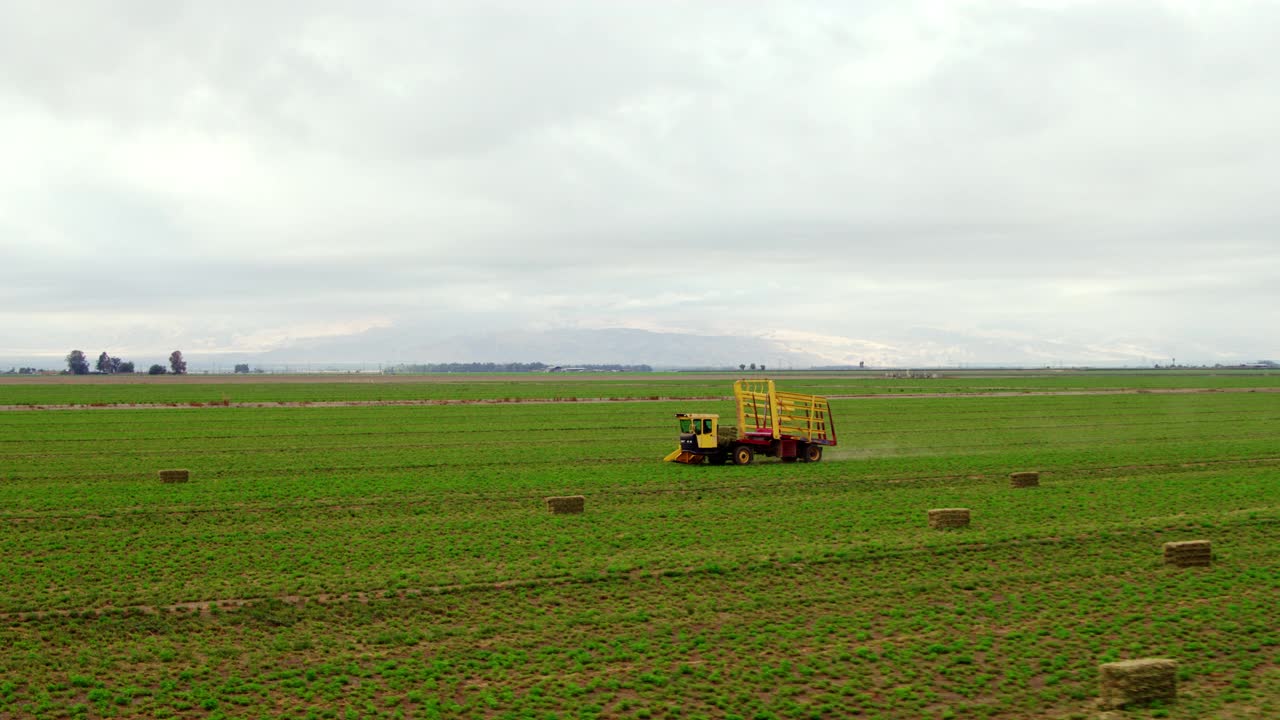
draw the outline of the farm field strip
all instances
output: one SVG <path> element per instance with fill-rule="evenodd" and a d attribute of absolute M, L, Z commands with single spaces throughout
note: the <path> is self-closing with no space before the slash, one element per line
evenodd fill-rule
<path fill-rule="evenodd" d="M 304 454 L 313 452 L 366 457 L 413 455 L 426 458 L 449 452 L 467 460 L 480 454 L 498 462 L 513 454 L 520 454 L 535 462 L 543 455 L 562 456 L 554 449 L 577 446 L 582 455 L 597 453 L 600 459 L 643 459 L 650 456 L 650 443 L 638 444 L 632 439 L 636 433 L 629 428 L 610 433 L 598 432 L 589 436 L 564 440 L 548 436 L 534 438 L 524 434 L 517 440 L 502 432 L 461 434 L 439 442 L 406 442 L 403 437 L 384 443 L 354 444 L 345 436 L 336 436 L 323 443 L 293 444 L 264 444 L 262 439 L 244 435 L 242 442 L 210 441 L 199 450 L 175 449 L 163 441 L 140 443 L 141 447 L 113 451 L 107 448 L 65 450 L 57 446 L 31 448 L 34 452 L 0 453 L 0 462 L 22 462 L 30 469 L 46 464 L 68 465 L 79 460 L 89 462 L 109 456 L 140 461 L 151 459 L 217 458 L 228 455 L 244 458 L 255 455 Z M 1181 443 L 1193 438 L 1201 444 L 1218 442 L 1245 443 L 1275 438 L 1266 428 L 1251 428 L 1247 433 L 1225 426 L 1215 429 L 1219 432 L 1206 432 L 1208 425 L 1199 425 L 1175 434 L 1162 425 L 1158 436 L 1150 434 L 1150 427 L 1121 426 L 1076 428 L 1072 440 L 1059 440 L 1053 443 L 1058 450 L 1092 445 L 1109 438 L 1114 444 L 1139 443 Z M 892 449 L 892 453 L 900 456 L 948 453 L 981 453 L 1011 448 L 1041 448 L 1047 445 L 1041 432 L 987 431 L 976 441 L 971 432 L 955 433 L 944 442 L 937 442 L 937 432 L 928 438 L 929 444 L 903 444 Z M 478 445 L 484 445 L 485 453 L 464 452 Z M 887 449 L 871 446 L 870 451 L 884 453 Z M 604 451 L 595 450 L 603 445 L 608 446 Z"/>
<path fill-rule="evenodd" d="M 184 406 L 191 408 L 217 407 L 252 408 L 427 406 L 537 404 L 647 403 L 680 400 L 688 402 L 716 402 L 733 401 L 733 396 L 720 395 L 634 397 L 621 396 L 579 397 L 492 398 L 469 400 L 430 399 L 404 400 L 271 401 L 265 402 L 220 400 L 208 402 L 191 401 Z M 971 394 L 954 392 L 917 392 L 896 394 L 888 392 L 857 394 L 826 394 L 829 399 L 883 400 L 908 398 L 917 399 L 963 396 L 1018 397 L 1082 396 L 1140 394 L 1245 393 L 1280 393 L 1280 388 L 1189 388 L 989 391 Z M 46 404 L 0 405 L 0 412 L 131 409 L 144 410 L 183 408 L 184 403 L 97 403 L 86 404 Z"/>
<path fill-rule="evenodd" d="M 111 437 L 94 437 L 89 434 L 102 424 L 46 426 L 20 425 L 25 438 L 10 437 L 0 441 L 0 450 L 42 443 L 90 443 L 106 446 L 112 443 L 171 443 L 177 440 L 198 440 L 207 442 L 251 439 L 267 442 L 274 440 L 324 439 L 333 445 L 353 438 L 388 439 L 386 431 L 351 430 L 351 424 L 340 419 L 330 424 L 313 422 L 295 432 L 272 428 L 251 429 L 240 427 L 239 433 L 223 433 L 221 427 L 237 427 L 209 422 L 209 418 L 199 418 L 206 432 L 175 431 L 166 426 L 131 425 L 130 434 Z M 1280 415 L 1269 409 L 1255 412 L 1205 411 L 1192 418 L 1152 418 L 1147 414 L 1115 414 L 1102 421 L 1089 422 L 1086 416 L 1061 416 L 985 417 L 984 427 L 990 431 L 999 429 L 1016 434 L 1029 434 L 1045 430 L 1065 430 L 1079 432 L 1085 428 L 1105 430 L 1162 428 L 1172 430 L 1187 426 L 1206 427 L 1216 418 L 1238 429 L 1242 424 L 1252 429 L 1268 429 L 1267 424 L 1280 422 Z M 613 414 L 603 422 L 596 418 L 583 419 L 581 426 L 570 423 L 561 428 L 506 423 L 500 432 L 519 431 L 523 437 L 553 436 L 584 431 L 658 431 L 666 429 L 666 423 L 657 424 L 647 415 L 624 416 Z M 444 437 L 454 441 L 471 439 L 479 431 L 473 428 L 442 427 L 419 418 L 396 418 L 399 422 L 393 438 L 400 440 Z M 959 417 L 938 416 L 925 426 L 857 431 L 857 439 L 884 436 L 908 436 L 929 433 L 955 433 L 972 428 L 973 416 Z M 56 430 L 61 435 L 40 435 L 46 430 Z"/>
<path fill-rule="evenodd" d="M 914 426 L 888 429 L 858 429 L 861 436 L 918 434 L 952 429 L 978 418 L 988 427 L 1017 423 L 1017 432 L 1056 429 L 1077 429 L 1082 426 L 1111 428 L 1192 425 L 1202 425 L 1216 417 L 1237 425 L 1242 421 L 1273 422 L 1280 420 L 1273 403 L 1248 412 L 1227 405 L 1222 408 L 1198 407 L 1194 418 L 1176 416 L 1176 409 L 1164 406 L 1116 407 L 1105 418 L 1057 405 L 1048 408 L 1034 407 L 1023 413 L 995 414 L 988 407 L 972 410 L 934 405 L 923 423 L 921 413 L 871 413 L 865 405 L 851 405 L 844 410 L 861 421 L 888 421 L 907 416 L 916 421 Z M 0 446 L 30 442 L 41 438 L 53 441 L 135 442 L 139 440 L 224 439 L 247 437 L 386 437 L 386 431 L 349 429 L 332 418 L 329 425 L 310 415 L 305 424 L 296 422 L 296 416 L 274 415 L 271 426 L 238 433 L 222 435 L 207 431 L 198 433 L 174 428 L 169 416 L 157 422 L 146 423 L 145 414 L 123 408 L 116 411 L 130 411 L 130 415 L 112 415 L 110 419 L 130 418 L 129 434 L 108 438 L 75 437 L 76 430 L 101 431 L 105 422 L 100 418 L 75 422 L 50 423 L 25 421 L 7 424 L 21 429 L 26 437 L 0 438 Z M 567 425 L 553 429 L 532 425 L 518 428 L 532 434 L 585 430 L 665 427 L 668 423 L 655 423 L 652 410 L 607 415 L 613 421 L 632 419 L 632 423 L 621 425 Z M 440 429 L 419 417 L 401 415 L 397 436 L 448 434 L 469 435 L 474 429 Z M 209 408 L 197 417 L 202 427 L 243 429 L 242 421 L 224 416 L 229 410 Z M 702 411 L 719 411 L 725 423 L 735 422 L 730 406 L 700 407 Z M 330 406 L 335 409 L 372 409 L 379 419 L 387 417 L 377 408 L 405 408 L 409 406 Z M 476 414 L 475 421 L 482 423 L 492 419 L 493 415 Z M 516 429 L 508 417 L 503 429 Z M 669 407 L 686 409 L 690 406 L 680 402 Z M 951 401 L 938 396 L 918 400 Z M 583 415 L 582 423 L 600 417 Z M 835 400 L 832 407 L 843 407 L 842 401 Z M 469 406 L 480 410 L 494 406 Z M 7 425 L 0 419 L 0 429 Z M 193 412 L 201 409 L 183 408 Z"/>
<path fill-rule="evenodd" d="M 643 468 L 650 479 L 702 481 L 699 474 L 661 464 L 654 458 L 670 448 L 665 444 L 651 443 L 589 458 L 571 457 L 574 446 L 549 445 L 536 453 L 522 446 L 507 454 L 446 452 L 412 449 L 388 453 L 366 448 L 326 452 L 323 456 L 279 450 L 240 453 L 225 450 L 168 454 L 173 462 L 157 462 L 165 453 L 128 454 L 88 453 L 72 455 L 43 454 L 3 467 L 7 481 L 0 481 L 0 494 L 22 494 L 27 483 L 51 484 L 69 489 L 109 480 L 123 491 L 172 494 L 178 490 L 153 487 L 157 468 L 181 464 L 208 479 L 245 483 L 288 481 L 302 473 L 334 479 L 384 479 L 430 491 L 447 489 L 458 479 L 473 481 L 481 489 L 492 479 L 532 478 L 551 467 L 559 467 L 566 484 L 599 487 L 614 476 Z M 804 476 L 827 484 L 853 478 L 884 479 L 1001 475 L 1012 469 L 1034 468 L 1049 473 L 1093 473 L 1131 469 L 1211 465 L 1221 463 L 1270 463 L 1277 457 L 1273 441 L 1261 435 L 1245 437 L 1221 437 L 1217 443 L 1198 438 L 1125 439 L 1106 449 L 1074 442 L 1034 444 L 1009 443 L 1018 452 L 1001 454 L 988 444 L 881 448 L 836 448 L 821 465 L 804 469 Z M 729 466 L 715 470 L 715 478 L 732 481 L 749 475 L 757 483 L 796 475 L 796 468 L 764 461 L 751 470 Z M 181 490 L 197 494 L 210 488 L 203 486 Z M 509 467 L 513 461 L 522 459 L 521 468 Z M 228 456 L 244 462 L 228 462 Z"/>
<path fill-rule="evenodd" d="M 126 520 L 138 516 L 171 516 L 258 513 L 262 514 L 324 512 L 376 511 L 381 508 L 403 508 L 444 502 L 485 506 L 493 504 L 539 509 L 545 491 L 517 493 L 507 489 L 487 492 L 463 489 L 426 492 L 415 489 L 392 493 L 385 489 L 381 494 L 299 500 L 297 493 L 246 498 L 239 495 L 217 504 L 192 498 L 190 504 L 174 504 L 171 497 L 131 498 L 132 504 L 102 505 L 92 509 L 67 512 L 60 510 L 19 513 L 10 512 L 0 515 L 0 522 L 21 523 L 64 521 L 107 521 Z M 776 496 L 815 492 L 813 484 L 801 481 L 763 480 L 746 486 L 737 483 L 721 484 L 704 484 L 654 489 L 625 485 L 601 485 L 592 490 L 593 501 L 622 501 L 627 496 L 663 495 L 679 499 L 713 500 L 723 495 L 740 497 L 751 493 Z M 859 481 L 823 482 L 820 491 L 831 492 L 858 484 L 877 484 L 887 487 L 955 488 L 974 487 L 1001 481 L 1003 477 L 951 476 L 947 477 L 866 478 Z M 1127 468 L 1115 469 L 1104 478 L 1108 482 L 1131 482 L 1136 476 L 1204 473 L 1213 468 L 1215 476 L 1223 477 L 1221 470 L 1240 463 L 1222 462 L 1191 466 Z M 1100 475 L 1086 472 L 1049 478 L 1053 483 L 1069 483 L 1079 478 Z M 1243 507 L 1232 512 L 1268 512 L 1275 509 L 1275 504 Z M 1273 468 L 1280 464 L 1280 457 L 1265 463 L 1242 463 L 1248 469 Z"/>
<path fill-rule="evenodd" d="M 425 488 L 448 485 L 450 477 L 459 477 L 483 487 L 492 479 L 476 473 L 497 471 L 512 480 L 558 466 L 566 483 L 594 486 L 623 466 L 645 469 L 649 477 L 674 480 L 698 474 L 657 463 L 655 459 L 670 447 L 656 440 L 633 447 L 592 448 L 587 459 L 572 445 L 549 444 L 537 450 L 521 445 L 505 455 L 492 448 L 472 454 L 427 449 L 391 452 L 363 448 L 320 455 L 303 453 L 233 454 L 231 462 L 221 454 L 175 453 L 174 460 L 212 478 L 249 481 L 279 478 L 284 473 L 363 476 L 397 476 L 400 483 L 415 482 Z M 810 478 L 835 479 L 850 473 L 881 478 L 906 475 L 943 476 L 998 473 L 1004 470 L 1033 467 L 1044 471 L 1083 470 L 1203 463 L 1225 460 L 1264 461 L 1274 456 L 1275 444 L 1266 435 L 1209 439 L 1199 437 L 1128 440 L 1085 450 L 1072 443 L 1046 441 L 1043 446 L 1003 454 L 988 446 L 958 446 L 931 451 L 908 447 L 836 448 L 830 460 L 805 471 Z M 67 483 L 70 488 L 97 480 L 132 481 L 145 487 L 153 482 L 157 463 L 154 456 L 135 457 L 105 453 L 69 456 L 48 455 L 21 463 L 6 462 L 0 469 L 9 482 L 0 482 L 0 496 L 23 493 L 23 482 Z M 746 471 L 758 478 L 790 473 L 795 469 L 771 463 Z M 717 470 L 721 477 L 735 477 L 744 470 L 730 467 Z M 417 479 L 405 475 L 430 471 Z M 516 461 L 521 467 L 506 467 Z"/>
<path fill-rule="evenodd" d="M 77 452 L 97 446 L 114 453 L 112 443 L 131 442 L 142 448 L 152 445 L 188 448 L 196 453 L 203 446 L 253 441 L 265 446 L 287 446 L 320 440 L 334 444 L 377 444 L 379 435 L 365 431 L 351 432 L 352 427 L 396 427 L 380 436 L 387 442 L 404 443 L 406 439 L 423 440 L 422 444 L 477 441 L 494 437 L 485 432 L 535 440 L 557 437 L 556 429 L 539 423 L 538 414 L 492 411 L 459 413 L 386 408 L 377 411 L 275 411 L 246 424 L 244 415 L 223 415 L 221 411 L 194 412 L 162 423 L 146 423 L 125 410 L 102 416 L 99 422 L 54 424 L 27 421 L 0 423 L 0 459 L 17 451 L 30 456 L 33 450 Z M 867 412 L 865 408 L 839 402 L 834 404 L 844 420 L 837 427 L 847 446 L 865 445 L 889 436 L 905 447 L 918 443 L 918 436 L 970 438 L 979 431 L 990 437 L 1045 439 L 1054 431 L 1076 437 L 1089 433 L 1124 433 L 1137 437 L 1155 428 L 1168 436 L 1208 431 L 1266 433 L 1276 426 L 1275 402 L 1187 404 L 1184 397 L 1178 404 L 1150 401 L 1136 408 L 1111 406 L 1105 418 L 1092 422 L 1076 414 L 1054 417 L 1064 406 L 1029 406 L 1024 414 L 1001 413 L 982 419 L 980 414 L 952 415 L 940 400 L 913 414 Z M 668 413 L 614 407 L 587 412 L 581 407 L 566 416 L 560 440 L 592 439 L 596 431 L 650 437 L 673 436 Z M 984 399 L 971 401 L 990 411 L 1026 401 Z M 682 406 L 671 404 L 672 413 Z"/>
<path fill-rule="evenodd" d="M 621 479 L 638 473 L 655 481 L 682 483 L 692 480 L 666 468 L 655 469 L 652 459 L 605 459 L 570 466 L 554 458 L 527 461 L 518 472 L 497 460 L 371 463 L 367 458 L 345 465 L 256 464 L 250 468 L 203 467 L 198 463 L 184 463 L 207 482 L 199 488 L 166 489 L 156 483 L 154 468 L 89 474 L 74 468 L 74 478 L 65 472 L 14 478 L 0 484 L 0 499 L 10 511 L 34 507 L 55 508 L 59 502 L 83 502 L 96 495 L 95 504 L 113 504 L 117 497 L 175 498 L 191 496 L 202 502 L 239 493 L 270 498 L 285 490 L 315 495 L 322 481 L 341 493 L 375 493 L 382 484 L 398 494 L 422 489 L 431 492 L 487 492 L 496 486 L 535 492 L 586 491 L 632 482 Z M 806 474 L 813 482 L 836 482 L 860 465 L 865 477 L 881 481 L 978 476 L 1001 479 L 1011 470 L 1033 467 L 1047 473 L 1114 474 L 1181 466 L 1246 465 L 1274 464 L 1274 444 L 1261 440 L 1248 445 L 1234 444 L 1235 453 L 1203 445 L 1188 449 L 1172 444 L 1133 446 L 1126 452 L 1037 451 L 1015 456 L 990 453 L 949 456 L 893 454 L 824 462 L 822 467 Z M 761 483 L 786 477 L 786 469 L 771 467 L 754 472 L 737 468 L 719 471 L 722 479 L 752 478 Z M 31 496 L 28 486 L 40 486 L 43 499 Z M 552 485 L 542 478 L 549 473 L 558 478 Z"/>
<path fill-rule="evenodd" d="M 757 553 L 795 554 L 800 559 L 856 549 L 872 533 L 881 544 L 921 542 L 924 507 L 963 502 L 984 517 L 982 528 L 964 536 L 982 542 L 1025 536 L 1024 523 L 1053 536 L 1099 532 L 1115 526 L 1180 525 L 1194 521 L 1241 525 L 1277 517 L 1276 503 L 1267 481 L 1272 468 L 1223 472 L 1214 471 L 1131 479 L 1092 478 L 1059 484 L 1030 498 L 989 482 L 948 487 L 922 486 L 824 488 L 807 485 L 676 495 L 601 494 L 590 520 L 553 524 L 534 498 L 453 498 L 446 504 L 423 500 L 401 504 L 266 509 L 255 513 L 190 514 L 54 520 L 6 526 L 0 550 L 12 559 L 8 570 L 18 586 L 0 590 L 0 610 L 49 608 L 11 605 L 46 593 L 74 606 L 108 576 L 114 578 L 112 602 L 152 604 L 144 594 L 147 587 L 174 587 L 174 578 L 183 578 L 190 596 L 164 598 L 174 602 L 253 594 L 245 587 L 271 587 L 284 594 L 345 591 L 419 583 L 434 585 L 511 580 L 538 574 L 543 555 L 568 546 L 584 559 L 546 561 L 549 574 L 626 572 L 661 561 L 742 563 Z M 332 576 L 338 567 L 352 585 L 311 587 L 318 577 Z M 1156 484 L 1179 491 L 1177 504 L 1150 492 Z M 66 578 L 48 577 L 54 557 Z M 103 549 L 118 550 L 107 565 L 97 556 Z M 957 536 L 924 536 L 931 543 L 953 542 Z M 1081 512 L 1102 513 L 1107 519 L 1079 520 Z M 458 538 L 458 543 L 443 543 L 437 538 Z M 383 566 L 399 567 L 403 578 Z"/>
<path fill-rule="evenodd" d="M 227 434 L 227 427 L 238 430 L 229 437 L 289 438 L 317 436 L 348 437 L 349 428 L 371 425 L 396 427 L 382 436 L 394 440 L 402 434 L 464 439 L 486 432 L 554 435 L 557 430 L 571 438 L 580 431 L 645 429 L 673 434 L 669 414 L 684 406 L 669 403 L 670 412 L 643 408 L 575 408 L 576 412 L 565 415 L 565 427 L 547 428 L 540 414 L 528 409 L 448 412 L 442 410 L 382 408 L 376 411 L 304 410 L 273 412 L 256 416 L 249 412 L 255 423 L 245 423 L 245 414 L 221 415 L 221 411 L 205 411 L 150 424 L 126 410 L 100 417 L 98 422 L 60 423 L 14 422 L 0 423 L 0 446 L 7 448 L 26 442 L 109 442 L 115 438 L 145 442 L 153 432 L 157 441 L 191 439 L 209 442 Z M 1077 432 L 1090 427 L 1145 429 L 1156 425 L 1171 431 L 1218 426 L 1267 430 L 1277 420 L 1276 402 L 1266 400 L 1190 403 L 1184 397 L 1177 403 L 1150 399 L 1136 406 L 1102 405 L 1113 411 L 1092 423 L 1079 414 L 1056 418 L 1055 413 L 1073 406 L 1029 404 L 1024 400 L 978 399 L 967 401 L 979 405 L 969 414 L 952 416 L 947 401 L 937 401 L 915 413 L 876 413 L 846 402 L 833 403 L 842 418 L 838 430 L 853 445 L 861 438 L 888 434 L 957 433 L 978 431 L 1032 434 L 1041 429 L 1064 429 Z M 361 430 L 350 436 L 376 439 L 378 435 Z M 1019 404 L 1024 413 L 997 413 L 992 410 L 1008 410 Z M 723 416 L 732 416 L 726 408 L 720 408 Z M 298 427 L 297 434 L 281 433 Z M 983 416 L 980 425 L 972 421 Z"/>
<path fill-rule="evenodd" d="M 1111 413 L 1099 417 L 1095 411 L 1102 406 L 1123 417 L 1157 419 L 1178 414 L 1180 408 L 1194 408 L 1195 414 L 1275 413 L 1276 402 L 1270 393 L 1206 394 L 1210 397 L 1181 395 L 1047 396 L 995 398 L 989 396 L 913 398 L 912 402 L 867 403 L 861 400 L 836 400 L 832 405 L 844 411 L 840 417 L 887 419 L 909 417 L 918 422 L 941 423 L 974 418 L 987 422 L 1032 418 L 1050 424 L 1084 418 L 1106 421 Z M 52 428 L 105 428 L 104 414 L 114 418 L 128 417 L 134 426 L 170 430 L 181 433 L 183 425 L 174 419 L 195 417 L 209 426 L 243 427 L 245 414 L 258 419 L 261 425 L 281 423 L 286 429 L 303 431 L 315 421 L 331 418 L 378 418 L 394 411 L 413 425 L 415 418 L 499 418 L 508 423 L 524 418 L 541 418 L 545 413 L 543 406 L 518 404 L 513 406 L 474 405 L 416 406 L 349 406 L 251 409 L 214 407 L 169 409 L 162 413 L 129 409 L 112 409 L 55 416 L 38 413 L 17 413 L 0 416 L 0 427 Z M 558 418 L 630 417 L 661 418 L 662 407 L 686 411 L 691 404 L 686 401 L 655 401 L 643 403 L 568 404 L 555 410 Z M 697 407 L 718 413 L 727 418 L 733 415 L 733 403 L 721 400 Z M 930 412 L 924 414 L 914 403 L 926 403 Z M 668 417 L 650 422 L 669 422 Z"/>
<path fill-rule="evenodd" d="M 1136 653 L 1182 657 L 1186 692 L 1173 717 L 1229 717 L 1242 702 L 1266 713 L 1275 708 L 1273 664 L 1279 639 L 1264 619 L 1277 586 L 1275 577 L 1228 564 L 1211 572 L 1105 571 L 1089 586 L 1042 576 L 972 566 L 973 578 L 951 579 L 951 567 L 922 557 L 905 565 L 890 557 L 876 563 L 771 567 L 714 576 L 695 574 L 380 599 L 334 606 L 263 604 L 234 612 L 40 619 L 0 628 L 0 640 L 17 650 L 47 648 L 45 661 L 71 671 L 49 681 L 31 660 L 12 663 L 30 671 L 0 696 L 5 709 L 64 707 L 77 701 L 135 717 L 225 708 L 249 714 L 303 712 L 317 702 L 370 715 L 399 711 L 425 717 L 556 711 L 567 698 L 587 717 L 666 712 L 679 705 L 694 717 L 722 716 L 727 710 L 807 718 L 811 713 L 934 717 L 943 710 L 992 717 L 1063 714 L 1086 706 L 1096 687 L 1096 661 Z M 1219 688 L 1242 682 L 1234 694 Z"/>
<path fill-rule="evenodd" d="M 459 375 L 455 376 L 367 377 L 354 382 L 339 378 L 289 377 L 267 379 L 187 376 L 160 378 L 127 377 L 79 378 L 10 378 L 0 380 L 0 405 L 122 404 L 137 403 L 308 402 L 343 401 L 558 399 L 585 397 L 634 398 L 665 397 L 724 397 L 735 375 L 675 375 L 659 373 L 646 375 L 516 376 Z M 989 375 L 957 372 L 943 378 L 926 380 L 885 378 L 873 373 L 818 376 L 770 372 L 795 392 L 831 395 L 966 393 L 1103 390 L 1280 388 L 1280 372 L 1251 372 L 1229 371 L 1216 374 L 1140 373 L 1064 373 Z"/>
<path fill-rule="evenodd" d="M 975 578 L 989 574 L 991 557 L 1000 555 L 1008 563 L 1000 576 L 1002 580 L 1034 581 L 1043 586 L 1071 585 L 1080 577 L 1102 574 L 1115 579 L 1160 566 L 1157 549 L 1163 533 L 1185 533 L 1189 531 L 1152 521 L 1147 528 L 1117 526 L 1095 532 L 1059 537 L 1012 537 L 983 541 L 960 538 L 951 543 L 925 544 L 912 543 L 867 545 L 811 558 L 771 556 L 754 557 L 732 567 L 718 564 L 661 566 L 620 572 L 546 574 L 387 590 L 383 587 L 320 592 L 312 595 L 243 596 L 184 601 L 160 606 L 141 604 L 29 610 L 0 614 L 0 621 L 36 620 L 52 614 L 73 615 L 90 613 L 206 611 L 277 599 L 290 604 L 368 602 L 373 599 L 448 593 L 506 592 L 513 588 L 557 584 L 589 585 L 601 582 L 635 582 L 644 578 L 753 572 L 808 566 L 822 572 L 823 566 L 848 563 L 873 566 L 889 562 L 924 564 L 946 561 L 951 570 L 941 584 L 960 586 L 974 585 Z M 1249 563 L 1266 557 L 1266 549 L 1248 540 L 1280 538 L 1280 508 L 1272 507 L 1198 516 L 1198 520 L 1238 541 L 1227 552 L 1218 551 L 1219 562 Z M 1050 569 L 1064 558 L 1087 555 L 1099 561 L 1093 567 L 1066 572 Z M 896 590 L 864 588 L 851 595 L 865 598 L 890 597 Z M 1146 553 L 1123 551 L 1125 546 L 1148 549 Z M 1258 520 L 1259 510 L 1272 511 L 1269 518 Z M 1187 520 L 1182 515 L 1149 520 Z M 986 576 L 981 583 L 993 587 L 992 578 Z M 1231 517 L 1248 514 L 1248 519 Z"/>
<path fill-rule="evenodd" d="M 315 468 L 309 470 L 260 472 L 248 475 L 208 470 L 202 486 L 175 488 L 155 482 L 155 473 L 90 476 L 74 480 L 63 477 L 24 479 L 0 484 L 0 499 L 9 514 L 26 514 L 38 508 L 55 511 L 68 502 L 78 509 L 108 507 L 187 498 L 193 503 L 220 503 L 257 498 L 268 502 L 294 492 L 306 498 L 331 492 L 337 496 L 376 496 L 381 492 L 406 498 L 420 492 L 439 496 L 488 494 L 501 487 L 511 492 L 545 493 L 588 492 L 636 485 L 626 477 L 639 472 L 683 488 L 715 484 L 771 484 L 784 482 L 796 473 L 787 473 L 785 468 L 769 468 L 755 473 L 735 467 L 713 479 L 685 477 L 667 470 L 654 470 L 651 461 L 603 462 L 568 468 L 557 462 L 529 463 L 521 472 L 512 472 L 501 465 L 464 465 Z M 1040 471 L 1066 477 L 1137 474 L 1178 469 L 1275 466 L 1276 457 L 1252 453 L 1233 456 L 1168 458 L 1161 462 L 1132 462 L 1133 457 L 1104 457 L 1085 464 L 1072 452 L 1057 458 L 1044 451 L 1019 463 L 1008 462 L 1008 458 L 982 455 L 962 459 L 902 456 L 863 461 L 865 480 L 878 483 L 931 482 L 970 478 L 1002 480 L 1010 469 L 1030 467 L 1035 460 Z M 826 467 L 803 475 L 812 484 L 839 485 L 850 477 L 829 466 L 859 464 L 853 460 L 825 463 Z M 541 474 L 551 472 L 558 478 L 549 484 Z M 40 487 L 41 497 L 32 497 L 30 489 Z"/>

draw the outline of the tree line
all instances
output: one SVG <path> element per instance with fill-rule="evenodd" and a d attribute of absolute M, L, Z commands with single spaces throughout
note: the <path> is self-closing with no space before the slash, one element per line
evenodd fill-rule
<path fill-rule="evenodd" d="M 99 373 L 108 374 L 123 374 L 136 372 L 135 365 L 132 361 L 125 361 L 104 351 L 99 356 L 94 366 Z M 162 375 L 168 373 L 181 375 L 187 373 L 187 364 L 180 350 L 174 350 L 169 357 L 169 369 L 160 364 L 152 364 L 148 370 L 148 375 Z M 84 352 L 77 349 L 70 352 L 66 357 L 69 375 L 85 375 L 91 373 L 91 366 Z"/>

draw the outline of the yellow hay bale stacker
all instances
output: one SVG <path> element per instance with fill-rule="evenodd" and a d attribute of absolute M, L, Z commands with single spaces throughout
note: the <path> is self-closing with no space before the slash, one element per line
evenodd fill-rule
<path fill-rule="evenodd" d="M 751 379 L 735 381 L 734 391 L 737 413 L 737 427 L 719 424 L 719 415 L 707 413 L 676 413 L 679 429 L 679 447 L 663 459 L 668 462 L 748 465 L 758 453 L 787 462 L 816 462 L 822 460 L 823 448 L 837 445 L 834 423 L 827 397 L 778 391 L 771 379 Z"/>

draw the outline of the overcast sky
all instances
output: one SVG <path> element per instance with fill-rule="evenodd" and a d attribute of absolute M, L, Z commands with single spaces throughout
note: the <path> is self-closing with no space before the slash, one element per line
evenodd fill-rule
<path fill-rule="evenodd" d="M 1280 3 L 1268 2 L 554 2 L 232 2 L 3 0 L 0 20 L 0 357 L 108 349 L 122 355 L 268 350 L 301 339 L 382 327 L 450 335 L 511 329 L 634 328 L 690 333 L 766 336 L 824 358 L 853 360 L 879 349 L 882 362 L 928 338 L 939 360 L 979 362 L 994 340 L 1009 347 L 1055 345 L 1062 361 L 1144 357 L 1209 362 L 1280 357 L 1280 53 Z"/>

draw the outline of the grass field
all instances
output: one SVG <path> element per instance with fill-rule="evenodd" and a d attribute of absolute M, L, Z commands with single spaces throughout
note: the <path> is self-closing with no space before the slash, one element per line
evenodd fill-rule
<path fill-rule="evenodd" d="M 0 405 L 211 404 L 240 403 L 375 402 L 426 400 L 513 400 L 729 397 L 734 376 L 721 373 L 685 373 L 576 375 L 529 373 L 516 375 L 411 375 L 393 376 L 353 374 L 278 376 L 189 376 L 101 375 L 40 377 L 0 376 Z M 883 395 L 921 393 L 969 394 L 1091 391 L 1102 390 L 1261 389 L 1280 390 L 1280 371 L 1225 370 L 1214 372 L 1164 371 L 1051 371 L 1042 373 L 975 371 L 949 373 L 944 377 L 925 379 L 891 378 L 881 372 L 809 373 L 775 374 L 791 391 L 830 395 Z"/>
<path fill-rule="evenodd" d="M 1180 695 L 1174 704 L 1132 710 L 1125 717 L 1280 718 L 1280 415 L 1279 374 L 1044 373 L 914 380 L 831 376 L 780 380 L 782 388 L 841 396 L 937 392 L 939 396 L 833 400 L 841 443 L 818 464 L 691 467 L 659 462 L 674 445 L 673 413 L 683 410 L 733 411 L 726 399 L 593 403 L 237 407 L 237 403 L 584 398 L 724 397 L 731 382 L 724 377 L 651 375 L 337 382 L 166 378 L 142 383 L 29 382 L 0 384 L 0 405 L 178 404 L 167 407 L 0 411 L 0 538 L 5 582 L 0 585 L 0 717 L 948 718 L 1096 717 L 1098 663 L 1161 655 L 1179 660 Z M 1162 565 L 1162 542 L 1211 539 L 1213 567 L 1177 569 Z M 927 508 L 970 507 L 974 525 L 954 532 L 927 529 Z M 585 515 L 552 516 L 541 499 L 562 493 L 587 496 Z M 1039 488 L 1013 489 L 1008 472 L 1041 470 Z M 189 468 L 189 484 L 161 484 L 158 469 Z M 1133 394 L 988 395 L 1145 389 Z"/>

